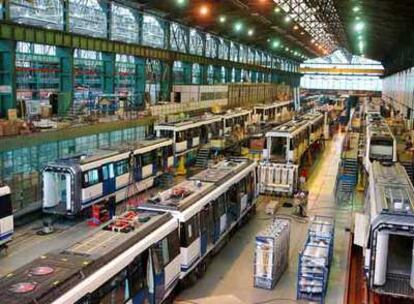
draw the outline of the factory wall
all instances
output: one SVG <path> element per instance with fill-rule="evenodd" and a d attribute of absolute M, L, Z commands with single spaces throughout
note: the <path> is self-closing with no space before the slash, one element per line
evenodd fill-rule
<path fill-rule="evenodd" d="M 383 81 L 383 86 L 382 97 L 387 101 L 392 103 L 396 109 L 397 109 L 408 119 L 413 119 L 414 99 L 414 67 L 413 67 L 400 72 L 386 77 Z"/>

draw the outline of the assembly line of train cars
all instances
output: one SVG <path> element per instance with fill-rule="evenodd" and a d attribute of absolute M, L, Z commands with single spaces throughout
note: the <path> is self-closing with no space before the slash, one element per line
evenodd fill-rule
<path fill-rule="evenodd" d="M 190 275 L 203 273 L 207 266 L 207 258 L 221 247 L 225 239 L 254 211 L 257 194 L 256 162 L 239 158 L 225 160 L 189 179 L 151 198 L 137 209 L 126 212 L 93 231 L 88 237 L 63 249 L 46 254 L 0 279 L 0 303 L 17 304 L 74 303 L 78 304 L 107 303 L 132 303 L 136 304 L 165 302 L 173 293 L 178 284 L 187 280 Z"/>

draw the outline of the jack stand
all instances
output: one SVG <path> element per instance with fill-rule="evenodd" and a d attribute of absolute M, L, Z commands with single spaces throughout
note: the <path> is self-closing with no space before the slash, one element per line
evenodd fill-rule
<path fill-rule="evenodd" d="M 51 217 L 47 217 L 47 218 L 43 220 L 43 226 L 42 230 L 38 231 L 37 234 L 40 235 L 47 235 L 51 234 L 55 232 L 53 225 L 53 219 Z"/>
<path fill-rule="evenodd" d="M 181 175 L 183 176 L 187 174 L 187 171 L 185 167 L 185 155 L 181 155 L 183 156 L 180 156 L 179 164 L 176 170 L 176 175 Z"/>

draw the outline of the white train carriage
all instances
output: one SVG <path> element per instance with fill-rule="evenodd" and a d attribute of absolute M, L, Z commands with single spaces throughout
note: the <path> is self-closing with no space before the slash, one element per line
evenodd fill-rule
<path fill-rule="evenodd" d="M 166 123 L 162 123 L 155 126 L 156 136 L 159 137 L 169 138 L 173 140 L 174 144 L 174 154 L 176 157 L 187 153 L 197 148 L 201 145 L 209 143 L 211 138 L 213 137 L 222 135 L 222 124 L 221 117 L 213 116 L 207 116 L 209 117 L 192 118 L 191 120 L 178 122 Z"/>
<path fill-rule="evenodd" d="M 280 101 L 274 102 L 270 104 L 263 104 L 255 105 L 253 109 L 253 115 L 257 117 L 259 123 L 263 124 L 268 123 L 275 123 L 279 124 L 287 121 L 291 118 L 291 114 L 294 110 L 294 104 L 293 99 L 289 101 Z"/>
<path fill-rule="evenodd" d="M 180 223 L 181 259 L 181 279 L 185 278 L 195 268 L 205 269 L 205 258 L 219 248 L 221 241 L 228 236 L 229 232 L 237 226 L 255 206 L 257 186 L 256 181 L 256 163 L 245 159 L 223 161 L 214 167 L 205 170 L 191 179 L 183 182 L 170 189 L 160 193 L 149 201 L 139 206 L 141 210 L 170 212 Z"/>
<path fill-rule="evenodd" d="M 363 247 L 364 265 L 368 286 L 372 292 L 382 295 L 395 297 L 401 300 L 407 300 L 414 301 L 414 189 L 409 177 L 402 165 L 398 163 L 385 165 L 375 160 L 370 167 L 369 180 L 366 185 L 365 208 L 365 214 L 357 214 L 355 228 L 355 244 Z"/>
<path fill-rule="evenodd" d="M 222 115 L 223 127 L 223 131 L 224 135 L 230 135 L 236 126 L 240 126 L 242 130 L 246 130 L 246 127 L 250 124 L 251 120 L 251 111 L 247 110 L 240 109 L 236 109 L 234 110 L 228 111 L 228 112 Z"/>
<path fill-rule="evenodd" d="M 368 114 L 366 117 L 366 141 L 364 161 L 364 165 L 367 171 L 371 163 L 376 160 L 383 162 L 397 162 L 397 142 L 388 125 L 384 119 L 380 115 L 375 113 L 376 114 Z"/>
<path fill-rule="evenodd" d="M 278 163 L 289 163 L 298 164 L 301 160 L 303 155 L 312 144 L 322 136 L 324 127 L 324 115 L 318 112 L 313 113 L 307 113 L 288 122 L 274 128 L 266 133 L 266 148 L 263 152 L 264 159 Z"/>
<path fill-rule="evenodd" d="M 174 162 L 172 139 L 143 140 L 132 146 L 126 146 L 116 149 L 100 150 L 90 156 L 85 156 L 63 159 L 48 165 L 43 170 L 43 212 L 72 216 L 96 203 L 109 199 L 119 202 L 137 193 L 153 186 L 155 178 L 173 166 Z M 135 191 L 128 191 L 128 187 L 133 188 Z M 129 187 L 135 182 L 137 187 Z"/>
<path fill-rule="evenodd" d="M 124 214 L 110 221 L 102 227 L 97 228 L 84 239 L 56 252 L 50 252 L 22 267 L 0 280 L 0 303 L 15 304 L 50 304 L 61 304 L 65 303 L 88 304 L 94 303 L 159 304 L 166 301 L 179 281 L 181 260 L 178 222 L 169 213 L 128 211 Z"/>
<path fill-rule="evenodd" d="M 5 247 L 8 242 L 11 241 L 14 230 L 13 209 L 12 211 L 11 195 L 10 188 L 5 185 L 0 183 L 0 248 Z"/>

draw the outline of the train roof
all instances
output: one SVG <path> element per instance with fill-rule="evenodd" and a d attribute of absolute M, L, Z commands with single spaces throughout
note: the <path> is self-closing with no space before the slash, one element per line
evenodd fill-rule
<path fill-rule="evenodd" d="M 378 119 L 369 121 L 368 130 L 370 136 L 380 137 L 385 138 L 394 137 L 388 125 L 385 120 L 381 118 L 382 119 Z"/>
<path fill-rule="evenodd" d="M 205 182 L 216 182 L 227 179 L 232 175 L 237 173 L 245 167 L 248 162 L 244 159 L 238 159 L 234 158 L 234 159 L 225 160 L 218 163 L 207 169 L 202 171 L 195 175 L 189 178 L 192 180 L 197 180 Z"/>
<path fill-rule="evenodd" d="M 194 204 L 214 189 L 214 183 L 204 182 L 202 183 L 197 181 L 191 180 L 186 180 L 169 189 L 159 193 L 139 206 L 144 208 L 147 207 L 158 210 L 181 211 L 186 209 Z"/>
<path fill-rule="evenodd" d="M 294 135 L 295 133 L 300 131 L 322 118 L 323 118 L 323 114 L 317 112 L 314 113 L 307 113 L 298 117 L 296 117 L 292 120 L 276 127 L 266 133 L 266 137 L 279 136 L 283 135 L 284 136 Z"/>
<path fill-rule="evenodd" d="M 183 211 L 191 207 L 216 189 L 224 183 L 254 163 L 255 162 L 249 160 L 240 158 L 239 160 L 227 160 L 220 162 L 211 168 L 205 170 L 185 181 L 184 181 L 169 189 L 159 193 L 140 206 L 144 209 L 155 210 L 178 211 Z"/>
<path fill-rule="evenodd" d="M 373 199 L 376 205 L 375 207 L 378 214 L 383 213 L 389 214 L 414 216 L 414 189 L 407 173 L 401 164 L 397 163 L 390 165 L 385 165 L 377 161 L 373 162 L 371 171 L 375 197 Z"/>
<path fill-rule="evenodd" d="M 69 165 L 76 164 L 83 165 L 88 164 L 102 160 L 111 157 L 117 156 L 121 154 L 128 154 L 134 151 L 134 154 L 145 153 L 159 147 L 170 145 L 172 145 L 172 140 L 165 138 L 158 138 L 154 139 L 146 140 L 141 140 L 133 143 L 123 144 L 119 145 L 115 147 L 111 147 L 94 150 L 91 154 L 82 154 L 72 155 L 68 157 L 59 159 L 50 165 Z"/>
<path fill-rule="evenodd" d="M 222 114 L 222 118 L 225 119 L 241 116 L 252 114 L 250 110 L 238 109 L 237 110 L 233 110 L 229 112 Z"/>
<path fill-rule="evenodd" d="M 182 121 L 170 122 L 160 123 L 158 124 L 154 127 L 157 131 L 157 129 L 162 130 L 181 131 L 208 124 L 216 122 L 221 121 L 221 116 L 213 115 L 208 115 L 210 116 L 193 117 L 190 119 Z"/>
<path fill-rule="evenodd" d="M 37 304 L 50 303 L 58 298 L 128 249 L 141 241 L 150 234 L 157 231 L 162 225 L 172 220 L 172 216 L 168 213 L 152 212 L 134 212 L 130 211 L 110 221 L 82 240 L 62 250 L 49 253 L 40 257 L 0 279 L 0 303 L 15 304 Z"/>
<path fill-rule="evenodd" d="M 293 100 L 288 100 L 290 101 L 278 101 L 268 104 L 259 104 L 254 106 L 254 109 L 269 109 L 276 108 L 282 106 L 288 105 L 293 103 Z"/>

